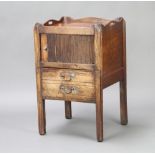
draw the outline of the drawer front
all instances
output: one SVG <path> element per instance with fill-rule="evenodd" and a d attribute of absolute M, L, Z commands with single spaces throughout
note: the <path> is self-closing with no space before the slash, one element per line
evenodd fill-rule
<path fill-rule="evenodd" d="M 44 70 L 42 74 L 42 96 L 46 99 L 50 98 L 53 99 L 67 100 L 82 101 L 94 101 L 95 96 L 94 77 L 92 72 L 88 72 L 76 70 L 62 69 L 54 69 L 50 70 Z"/>
<path fill-rule="evenodd" d="M 67 84 L 53 83 L 43 82 L 42 93 L 43 97 L 47 99 L 49 98 L 54 99 L 70 100 L 79 101 L 94 101 L 94 96 L 95 92 L 94 87 L 92 84 L 83 85 L 85 84 L 79 85 Z"/>
<path fill-rule="evenodd" d="M 45 69 L 44 67 L 42 74 L 42 78 L 43 80 L 56 81 L 61 81 L 76 82 L 92 83 L 94 83 L 94 77 L 93 72 L 90 72 L 78 70 L 64 69 Z"/>

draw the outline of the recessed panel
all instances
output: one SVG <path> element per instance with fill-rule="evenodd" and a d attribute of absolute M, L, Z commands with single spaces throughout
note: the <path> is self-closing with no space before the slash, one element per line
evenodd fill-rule
<path fill-rule="evenodd" d="M 51 62 L 56 62 L 71 63 L 75 63 L 90 64 L 94 64 L 94 38 L 93 36 L 75 35 L 62 35 L 54 34 L 51 34 L 47 35 L 47 43 L 48 57 L 48 61 Z"/>

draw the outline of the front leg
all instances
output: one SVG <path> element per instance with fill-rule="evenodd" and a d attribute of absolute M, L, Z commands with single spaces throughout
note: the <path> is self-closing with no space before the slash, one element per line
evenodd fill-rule
<path fill-rule="evenodd" d="M 40 98 L 40 100 L 38 102 L 38 119 L 39 131 L 40 135 L 42 135 L 46 134 L 46 121 L 45 106 L 45 100 Z"/>
<path fill-rule="evenodd" d="M 98 142 L 102 142 L 103 140 L 103 97 L 102 90 L 101 79 L 100 72 L 98 71 L 96 71 L 96 124 L 97 138 Z"/>

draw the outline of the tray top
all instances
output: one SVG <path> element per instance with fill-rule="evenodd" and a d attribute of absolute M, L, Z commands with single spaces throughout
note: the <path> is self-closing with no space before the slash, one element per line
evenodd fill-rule
<path fill-rule="evenodd" d="M 44 26 L 68 26 L 66 27 L 71 26 L 86 27 L 91 27 L 95 24 L 103 24 L 101 25 L 105 26 L 112 22 L 116 22 L 121 20 L 122 19 L 121 17 L 114 20 L 105 19 L 93 17 L 89 17 L 77 19 L 74 19 L 70 17 L 63 17 L 59 20 L 53 20 L 55 19 L 48 20 L 45 24 L 44 22 Z"/>

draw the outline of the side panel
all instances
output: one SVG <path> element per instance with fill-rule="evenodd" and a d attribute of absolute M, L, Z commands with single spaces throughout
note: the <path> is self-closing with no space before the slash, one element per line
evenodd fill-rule
<path fill-rule="evenodd" d="M 104 29 L 103 34 L 103 75 L 108 74 L 123 66 L 123 28 L 122 21 L 116 23 L 112 23 Z"/>
<path fill-rule="evenodd" d="M 103 88 L 104 88 L 121 80 L 122 80 L 123 76 L 124 67 L 123 62 L 123 41 L 123 20 L 122 17 L 119 21 L 113 22 L 106 27 L 104 28 L 103 33 Z"/>

